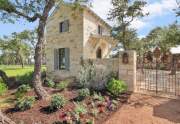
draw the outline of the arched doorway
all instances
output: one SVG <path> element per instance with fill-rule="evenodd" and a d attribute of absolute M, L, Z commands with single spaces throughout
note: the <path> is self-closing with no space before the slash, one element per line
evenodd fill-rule
<path fill-rule="evenodd" d="M 102 51 L 100 47 L 99 47 L 96 52 L 96 58 L 101 59 L 102 57 Z"/>

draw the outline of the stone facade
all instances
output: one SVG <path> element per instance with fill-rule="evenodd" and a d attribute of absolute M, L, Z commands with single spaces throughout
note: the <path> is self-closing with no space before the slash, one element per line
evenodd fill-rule
<path fill-rule="evenodd" d="M 94 64 L 95 68 L 95 70 L 96 74 L 94 78 L 95 82 L 90 82 L 92 83 L 91 86 L 92 87 L 95 89 L 96 89 L 100 90 L 105 88 L 105 85 L 109 79 L 109 77 L 110 79 L 112 75 L 118 76 L 119 68 L 118 69 L 119 63 L 119 58 L 113 58 L 109 59 L 110 58 L 106 59 L 94 59 L 86 60 L 83 62 L 88 63 L 88 61 L 90 61 Z"/>
<path fill-rule="evenodd" d="M 63 80 L 68 78 L 73 79 L 79 79 L 79 72 L 81 68 L 81 64 L 82 60 L 86 61 L 90 59 L 94 63 L 96 70 L 97 75 L 94 77 L 98 79 L 97 83 L 91 85 L 99 88 L 103 87 L 105 82 L 103 78 L 113 73 L 118 73 L 119 78 L 126 82 L 128 86 L 130 91 L 135 91 L 136 77 L 136 53 L 133 51 L 127 51 L 129 58 L 129 63 L 127 64 L 122 63 L 122 56 L 123 52 L 120 52 L 119 58 L 109 58 L 109 53 L 115 44 L 116 46 L 116 41 L 110 37 L 110 33 L 111 29 L 110 26 L 101 19 L 92 11 L 90 9 L 83 6 L 81 9 L 73 10 L 70 5 L 64 5 L 55 11 L 49 18 L 47 23 L 46 32 L 45 37 L 46 35 L 46 55 L 47 73 L 49 77 L 58 80 Z M 70 65 L 68 70 L 58 70 L 54 68 L 55 60 L 54 49 L 58 49 L 61 48 L 69 48 L 69 65 Z M 69 31 L 67 32 L 60 33 L 59 24 L 65 20 L 69 20 Z M 101 50 L 102 54 L 101 59 L 97 59 L 97 50 Z M 98 34 L 98 26 L 102 26 L 102 34 Z"/>
<path fill-rule="evenodd" d="M 83 24 L 82 26 L 83 20 L 83 12 L 81 11 L 77 11 L 73 12 L 71 8 L 66 6 L 62 6 L 58 11 L 59 12 L 54 13 L 54 15 L 49 18 L 46 29 L 46 39 L 47 43 L 46 45 L 47 67 L 48 75 L 56 79 L 57 78 L 62 79 L 64 78 L 73 76 L 77 74 L 80 67 L 80 59 L 83 55 L 83 43 L 82 45 L 83 37 Z M 54 70 L 54 49 L 56 48 L 70 48 L 70 69 L 68 70 Z M 64 20 L 68 19 L 70 23 L 70 25 L 69 32 L 67 32 L 59 33 L 59 23 Z M 74 15 L 75 15 L 75 17 L 71 16 Z"/>
<path fill-rule="evenodd" d="M 110 37 L 110 30 L 111 30 L 110 26 L 101 19 L 92 11 L 88 8 L 84 6 L 83 6 L 79 9 L 73 10 L 71 5 L 62 5 L 60 8 L 56 9 L 53 13 L 49 18 L 47 23 L 46 32 L 45 37 L 46 35 L 46 56 L 47 72 L 48 76 L 54 79 L 64 79 L 70 77 L 74 77 L 78 78 L 78 73 L 80 69 L 80 63 L 82 59 L 96 59 L 96 57 L 97 49 L 101 48 L 102 52 L 102 58 L 107 58 L 109 53 L 109 52 L 114 44 L 111 44 L 115 41 Z M 58 49 L 61 48 L 68 48 L 70 49 L 70 53 L 69 58 L 70 66 L 68 70 L 55 70 L 54 67 L 55 56 L 54 55 L 54 49 Z M 59 23 L 65 20 L 69 20 L 69 31 L 67 32 L 60 33 L 59 30 Z M 98 34 L 98 25 L 102 26 L 103 30 L 102 34 L 100 37 Z"/>
<path fill-rule="evenodd" d="M 107 78 L 113 74 L 118 74 L 118 78 L 121 80 L 125 81 L 126 85 L 127 83 L 128 89 L 129 91 L 133 91 L 136 92 L 136 57 L 137 59 L 136 52 L 134 51 L 126 51 L 124 52 L 120 52 L 118 58 L 100 59 L 90 59 L 91 62 L 95 65 L 96 72 L 96 76 L 94 77 L 96 81 L 97 82 L 93 82 L 92 86 L 97 89 L 103 89 L 105 85 L 106 82 L 107 84 Z M 126 53 L 128 54 L 128 63 L 123 63 L 123 54 Z M 88 62 L 89 60 L 85 60 L 85 62 Z"/>
<path fill-rule="evenodd" d="M 137 56 L 135 51 L 127 51 L 123 52 L 120 52 L 119 55 L 119 79 L 120 79 L 124 80 L 127 84 L 128 86 L 128 90 L 130 91 L 134 91 L 135 93 L 136 89 L 136 62 Z M 123 54 L 126 53 L 128 54 L 128 60 L 129 62 L 127 64 L 123 63 Z"/>

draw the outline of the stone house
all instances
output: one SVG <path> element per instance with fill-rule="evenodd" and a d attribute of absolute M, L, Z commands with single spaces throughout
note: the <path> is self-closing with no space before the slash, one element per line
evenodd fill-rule
<path fill-rule="evenodd" d="M 55 10 L 49 18 L 47 23 L 46 32 L 45 37 L 46 35 L 46 57 L 47 71 L 48 75 L 57 80 L 72 77 L 78 78 L 81 65 L 81 60 L 94 59 L 102 59 L 109 58 L 109 54 L 112 49 L 117 43 L 110 35 L 111 30 L 111 26 L 109 25 L 89 8 L 87 6 L 81 5 L 81 7 L 77 9 L 74 9 L 73 4 L 65 4 Z"/>

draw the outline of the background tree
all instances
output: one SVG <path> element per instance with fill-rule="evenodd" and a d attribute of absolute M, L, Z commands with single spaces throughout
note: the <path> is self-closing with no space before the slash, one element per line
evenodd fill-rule
<path fill-rule="evenodd" d="M 27 64 L 30 57 L 31 55 L 32 57 L 32 52 L 33 48 L 30 42 L 31 42 L 30 37 L 31 39 L 31 35 L 32 35 L 30 31 L 24 31 L 20 33 L 12 33 L 12 35 L 10 36 L 5 36 L 3 40 L 0 41 L 0 48 L 2 53 L 1 56 L 1 63 L 6 64 L 21 64 L 23 69 L 24 66 L 24 62 L 25 63 Z"/>
<path fill-rule="evenodd" d="M 115 38 L 118 38 L 119 42 L 121 42 L 123 46 L 124 50 L 127 50 L 128 48 L 127 44 L 130 44 L 127 42 L 129 42 L 127 30 L 129 30 L 128 27 L 130 26 L 131 22 L 135 19 L 143 17 L 148 14 L 144 14 L 142 9 L 146 4 L 147 3 L 141 0 L 112 0 L 113 9 L 111 9 L 109 13 L 109 18 L 107 19 L 114 20 L 117 22 L 117 26 L 113 29 L 116 29 L 113 31 L 118 33 L 116 34 L 119 35 Z"/>
<path fill-rule="evenodd" d="M 30 22 L 33 22 L 38 21 L 38 23 L 37 34 L 38 38 L 35 49 L 35 57 L 34 55 L 35 63 L 34 67 L 33 84 L 34 88 L 36 93 L 40 100 L 41 99 L 45 99 L 49 97 L 49 96 L 42 86 L 41 79 L 41 72 L 42 56 L 44 41 L 44 35 L 45 27 L 47 22 L 48 16 L 49 16 L 51 11 L 56 8 L 56 6 L 63 3 L 63 0 L 0 0 L 0 18 L 6 22 L 8 21 L 13 22 L 15 18 L 16 19 L 23 18 Z M 89 0 L 73 0 L 72 2 L 76 3 L 74 4 L 77 5 L 78 5 L 79 2 L 86 2 Z"/>
<path fill-rule="evenodd" d="M 147 43 L 149 51 L 150 50 L 151 50 L 155 48 L 155 47 L 159 47 L 163 53 L 164 53 L 170 50 L 170 48 L 175 47 L 178 45 L 180 45 L 180 30 L 177 23 L 175 23 L 166 27 L 161 27 L 163 28 L 158 27 L 154 29 L 149 33 L 145 39 Z"/>
<path fill-rule="evenodd" d="M 126 40 L 127 41 L 123 42 L 122 47 L 128 49 L 130 49 L 134 46 L 131 46 L 135 43 L 132 43 L 138 41 L 138 37 L 136 31 L 136 30 L 128 28 L 127 27 L 125 32 L 126 36 Z M 124 40 L 123 37 L 124 39 L 123 35 L 124 35 L 122 31 L 116 28 L 113 28 L 112 36 L 116 39 L 120 40 L 118 41 L 123 41 Z"/>

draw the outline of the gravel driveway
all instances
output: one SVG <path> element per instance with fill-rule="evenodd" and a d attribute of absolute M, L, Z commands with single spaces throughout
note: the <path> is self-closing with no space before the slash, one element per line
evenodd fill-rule
<path fill-rule="evenodd" d="M 105 124 L 180 124 L 180 100 L 176 100 L 164 98 L 148 96 L 147 95 L 133 94 L 128 101 L 128 103 L 121 107 Z"/>

